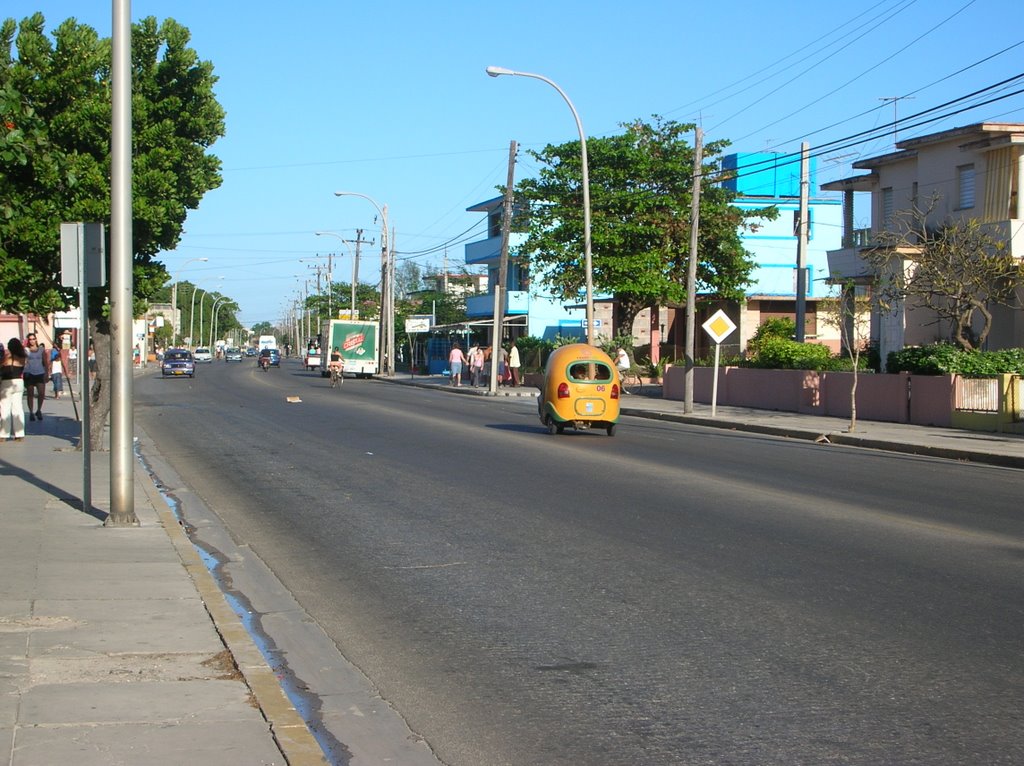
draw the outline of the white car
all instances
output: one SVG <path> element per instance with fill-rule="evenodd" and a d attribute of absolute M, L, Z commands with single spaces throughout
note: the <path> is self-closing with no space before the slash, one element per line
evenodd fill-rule
<path fill-rule="evenodd" d="M 210 349 L 205 347 L 200 347 L 195 349 L 193 356 L 196 363 L 212 363 L 213 359 Z"/>

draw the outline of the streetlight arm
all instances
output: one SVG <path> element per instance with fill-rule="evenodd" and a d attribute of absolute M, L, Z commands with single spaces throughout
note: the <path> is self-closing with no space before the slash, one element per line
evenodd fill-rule
<path fill-rule="evenodd" d="M 587 146 L 585 134 L 578 112 L 566 93 L 552 80 L 542 75 L 517 71 L 495 66 L 488 66 L 485 71 L 491 78 L 503 75 L 527 77 L 543 81 L 555 89 L 562 97 L 572 113 L 577 126 L 581 147 L 584 218 L 584 248 L 586 295 L 586 317 L 588 342 L 592 345 L 596 342 L 593 311 L 592 249 L 591 226 L 591 213 Z"/>

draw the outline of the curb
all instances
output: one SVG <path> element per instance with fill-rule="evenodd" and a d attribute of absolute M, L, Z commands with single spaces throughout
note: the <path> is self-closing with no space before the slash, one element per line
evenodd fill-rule
<path fill-rule="evenodd" d="M 638 417 L 694 425 L 811 441 L 816 441 L 824 435 L 832 445 L 848 446 L 976 463 L 1024 470 L 1024 457 L 997 454 L 946 447 L 935 447 L 864 437 L 833 431 L 811 431 L 803 429 L 755 424 L 743 421 L 715 419 L 664 412 L 623 407 L 620 414 Z"/>
<path fill-rule="evenodd" d="M 223 593 L 201 559 L 177 518 L 168 507 L 139 462 L 135 461 L 136 480 L 142 487 L 200 596 L 216 630 L 233 658 L 260 711 L 269 725 L 271 733 L 288 766 L 323 766 L 328 763 L 319 744 L 284 692 L 276 676 L 238 617 L 227 602 Z"/>

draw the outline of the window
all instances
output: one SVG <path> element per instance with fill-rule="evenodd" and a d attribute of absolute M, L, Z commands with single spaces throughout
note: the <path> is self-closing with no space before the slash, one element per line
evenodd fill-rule
<path fill-rule="evenodd" d="M 958 209 L 969 209 L 974 207 L 975 203 L 975 169 L 973 164 L 960 166 L 957 169 L 958 193 Z"/>
<path fill-rule="evenodd" d="M 894 212 L 894 196 L 892 187 L 886 187 L 881 190 L 882 196 L 882 209 L 883 225 L 887 226 L 891 223 Z"/>

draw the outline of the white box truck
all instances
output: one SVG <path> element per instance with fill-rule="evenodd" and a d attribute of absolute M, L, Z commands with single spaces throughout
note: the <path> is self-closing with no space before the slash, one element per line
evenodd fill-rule
<path fill-rule="evenodd" d="M 344 362 L 344 373 L 361 377 L 367 377 L 379 373 L 379 325 L 377 321 L 337 319 L 323 322 L 321 338 L 321 377 L 327 377 L 330 373 L 328 367 L 331 354 L 338 348 Z"/>

